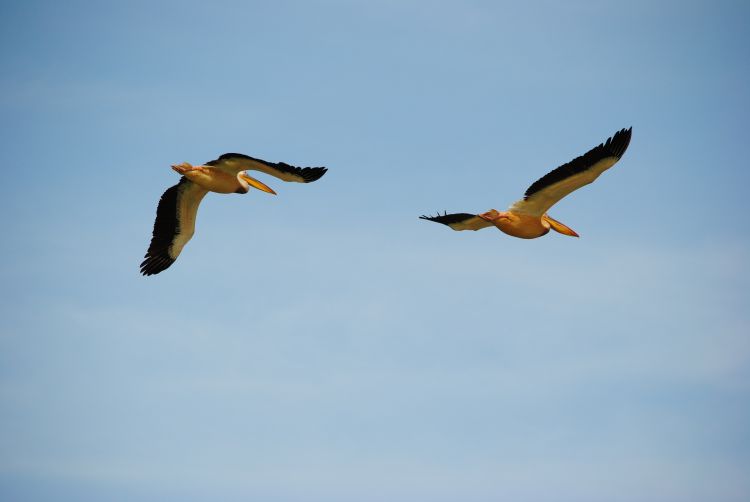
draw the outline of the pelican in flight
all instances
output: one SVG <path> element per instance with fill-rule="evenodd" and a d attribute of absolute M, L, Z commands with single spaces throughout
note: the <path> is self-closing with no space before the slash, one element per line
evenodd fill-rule
<path fill-rule="evenodd" d="M 170 267 L 194 233 L 196 216 L 200 202 L 209 191 L 224 194 L 234 193 L 245 194 L 252 188 L 276 195 L 272 189 L 260 181 L 248 175 L 247 170 L 260 171 L 287 182 L 309 183 L 320 179 L 328 169 L 324 167 L 297 167 L 284 163 L 271 163 L 245 155 L 236 153 L 228 153 L 202 165 L 194 166 L 186 162 L 181 164 L 172 165 L 172 169 L 182 175 L 178 183 L 166 190 L 159 202 L 151 242 L 140 268 L 141 273 L 146 276 L 157 274 Z"/>
<path fill-rule="evenodd" d="M 550 228 L 565 235 L 578 237 L 577 233 L 570 228 L 549 216 L 547 212 L 553 205 L 572 192 L 594 181 L 597 177 L 616 163 L 626 151 L 631 139 L 632 127 L 617 132 L 604 143 L 595 147 L 583 155 L 555 169 L 533 183 L 526 191 L 523 199 L 512 204 L 508 210 L 503 212 L 493 209 L 478 215 L 465 213 L 447 214 L 432 216 L 423 216 L 419 218 L 444 224 L 457 231 L 466 230 L 478 230 L 493 226 L 511 236 L 527 239 L 540 237 L 548 233 Z"/>

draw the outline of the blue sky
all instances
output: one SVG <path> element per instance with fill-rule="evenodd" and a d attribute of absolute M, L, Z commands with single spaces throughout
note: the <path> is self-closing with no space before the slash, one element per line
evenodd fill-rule
<path fill-rule="evenodd" d="M 748 308 L 750 242 L 746 212 L 750 8 L 746 2 L 629 2 L 335 1 L 301 2 L 4 2 L 0 7 L 2 148 L 5 165 L 0 272 L 4 286 L 0 312 L 0 494 L 4 500 L 45 501 L 467 501 L 743 501 L 750 498 L 750 316 Z M 264 178 L 280 195 L 207 196 L 200 208 L 196 235 L 170 270 L 149 279 L 138 274 L 160 195 L 178 179 L 168 165 L 185 161 L 200 163 L 232 151 L 299 165 L 326 165 L 329 174 L 310 186 Z M 490 230 L 458 233 L 416 218 L 431 211 L 477 212 L 508 207 L 537 178 L 631 125 L 634 139 L 620 164 L 552 209 L 551 214 L 580 233 L 580 240 L 556 234 L 528 242 Z"/>

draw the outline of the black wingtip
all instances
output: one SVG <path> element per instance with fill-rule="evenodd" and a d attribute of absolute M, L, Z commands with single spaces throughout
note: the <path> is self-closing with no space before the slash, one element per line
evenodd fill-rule
<path fill-rule="evenodd" d="M 302 167 L 294 166 L 285 162 L 273 163 L 243 154 L 237 153 L 224 153 L 215 160 L 207 162 L 206 165 L 214 165 L 220 162 L 235 159 L 242 159 L 254 161 L 264 164 L 272 168 L 281 170 L 283 172 L 299 176 L 302 178 L 304 183 L 308 183 L 313 182 L 321 178 L 327 171 L 327 167 Z"/>
<path fill-rule="evenodd" d="M 423 215 L 419 216 L 419 219 L 421 219 L 429 221 L 438 221 L 438 218 L 442 218 L 448 215 L 446 210 L 443 215 L 440 215 L 439 211 L 436 212 L 438 213 L 434 216 Z"/>
<path fill-rule="evenodd" d="M 474 218 L 476 215 L 471 214 L 467 213 L 459 213 L 449 214 L 445 210 L 443 215 L 440 215 L 439 210 L 435 216 L 431 216 L 423 215 L 418 218 L 423 219 L 429 221 L 440 223 L 449 226 L 452 224 L 462 222 L 470 218 Z"/>
<path fill-rule="evenodd" d="M 298 174 L 303 178 L 305 183 L 313 182 L 319 179 L 324 175 L 325 175 L 328 169 L 322 166 L 320 167 L 308 167 L 302 168 Z"/>
<path fill-rule="evenodd" d="M 611 138 L 608 139 L 605 146 L 611 154 L 619 159 L 624 154 L 628 147 L 632 137 L 632 126 L 627 129 L 622 129 L 614 134 Z"/>
<path fill-rule="evenodd" d="M 632 127 L 625 129 L 621 129 L 605 141 L 584 154 L 548 173 L 533 183 L 525 192 L 524 199 L 527 199 L 539 191 L 552 184 L 565 179 L 580 172 L 585 171 L 598 161 L 604 158 L 610 157 L 614 157 L 619 160 L 628 148 L 632 135 Z"/>
<path fill-rule="evenodd" d="M 145 260 L 140 265 L 140 273 L 145 276 L 155 275 L 169 268 L 176 260 L 165 254 L 154 255 L 150 254 L 145 254 Z"/>
<path fill-rule="evenodd" d="M 178 200 L 181 192 L 193 184 L 183 176 L 177 184 L 167 189 L 161 197 L 157 206 L 156 217 L 151 241 L 143 261 L 140 265 L 140 271 L 144 276 L 157 274 L 169 267 L 176 260 L 169 255 L 169 249 L 175 236 L 179 231 L 180 225 L 177 215 Z"/>
<path fill-rule="evenodd" d="M 294 175 L 302 177 L 304 183 L 308 183 L 313 182 L 321 178 L 328 170 L 326 167 L 297 167 L 280 161 L 278 164 L 267 164 L 284 172 L 290 173 Z"/>

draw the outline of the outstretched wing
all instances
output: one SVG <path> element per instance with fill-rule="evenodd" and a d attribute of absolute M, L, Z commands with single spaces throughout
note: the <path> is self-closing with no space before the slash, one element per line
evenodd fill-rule
<path fill-rule="evenodd" d="M 260 171 L 287 182 L 292 182 L 307 183 L 315 181 L 322 177 L 327 171 L 327 167 L 297 167 L 282 162 L 276 163 L 271 163 L 242 154 L 236 153 L 227 153 L 222 155 L 217 159 L 204 164 L 225 170 L 235 175 L 241 171 L 250 170 Z"/>
<path fill-rule="evenodd" d="M 527 214 L 541 217 L 550 207 L 569 194 L 581 187 L 591 183 L 601 174 L 615 164 L 625 152 L 630 142 L 632 131 L 632 127 L 617 132 L 604 143 L 592 149 L 585 154 L 553 170 L 532 184 L 527 190 L 522 200 L 516 202 L 508 209 L 512 212 Z"/>
<path fill-rule="evenodd" d="M 456 231 L 469 230 L 480 230 L 480 229 L 493 226 L 493 224 L 485 220 L 474 214 L 462 213 L 447 214 L 447 212 L 442 215 L 438 214 L 435 216 L 428 216 L 424 215 L 419 217 L 422 219 L 439 223 L 446 225 Z"/>
<path fill-rule="evenodd" d="M 143 275 L 154 275 L 170 267 L 194 233 L 197 211 L 202 198 L 206 195 L 207 191 L 183 176 L 178 183 L 165 191 L 158 204 L 152 239 L 144 260 L 140 266 L 140 270 Z"/>

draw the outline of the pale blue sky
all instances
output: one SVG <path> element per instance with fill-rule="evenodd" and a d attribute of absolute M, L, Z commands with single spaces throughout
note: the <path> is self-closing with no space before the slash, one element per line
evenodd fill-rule
<path fill-rule="evenodd" d="M 750 4 L 742 1 L 653 2 L 330 1 L 258 2 L 3 2 L 0 6 L 0 105 L 4 167 L 0 253 L 0 499 L 19 501 L 439 501 L 744 501 L 750 499 L 750 271 L 750 225 L 745 217 L 750 73 Z M 229 150 L 299 165 L 326 165 L 330 172 L 314 185 L 292 185 L 263 177 L 280 195 L 207 196 L 200 209 L 196 236 L 172 268 L 155 277 L 141 278 L 137 269 L 149 240 L 158 197 L 178 179 L 169 164 L 207 161 Z M 433 211 L 475 212 L 508 207 L 536 178 L 632 125 L 633 143 L 618 166 L 550 211 L 582 235 L 578 240 L 555 234 L 529 242 L 491 230 L 458 233 L 416 217 Z"/>

